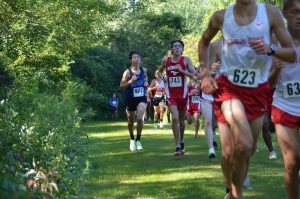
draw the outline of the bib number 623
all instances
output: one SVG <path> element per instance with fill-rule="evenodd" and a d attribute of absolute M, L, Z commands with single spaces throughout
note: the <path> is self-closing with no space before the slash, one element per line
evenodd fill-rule
<path fill-rule="evenodd" d="M 259 83 L 259 81 L 260 71 L 257 69 L 248 69 L 240 68 L 236 68 L 230 72 L 228 77 L 230 81 L 234 84 L 244 87 L 257 87 Z"/>

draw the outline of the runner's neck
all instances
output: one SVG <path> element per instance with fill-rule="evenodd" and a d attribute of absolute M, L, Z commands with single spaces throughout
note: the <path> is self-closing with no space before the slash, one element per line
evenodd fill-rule
<path fill-rule="evenodd" d="M 179 56 L 173 55 L 171 59 L 171 60 L 173 63 L 177 63 L 180 59 L 182 57 L 180 54 Z"/>
<path fill-rule="evenodd" d="M 240 3 L 236 3 L 236 6 L 235 4 L 233 12 L 234 14 L 234 18 L 237 24 L 241 26 L 249 25 L 256 17 L 258 10 L 258 6 L 255 1 L 254 3 L 244 4 Z"/>

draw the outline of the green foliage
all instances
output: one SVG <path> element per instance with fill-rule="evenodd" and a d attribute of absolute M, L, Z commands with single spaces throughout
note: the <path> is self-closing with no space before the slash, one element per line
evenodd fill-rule
<path fill-rule="evenodd" d="M 78 78 L 82 81 L 89 87 L 87 92 L 83 97 L 83 106 L 87 108 L 89 107 L 93 109 L 94 112 L 96 112 L 96 117 L 102 119 L 106 116 L 105 112 L 108 113 L 108 107 L 107 100 L 112 94 L 117 92 L 119 85 L 123 72 L 123 66 L 127 64 L 123 60 L 128 60 L 126 55 L 121 55 L 117 54 L 110 50 L 104 47 L 99 47 L 97 48 L 91 49 L 84 55 L 76 59 L 75 63 L 71 65 L 71 70 L 73 75 Z"/>
<path fill-rule="evenodd" d="M 113 11 L 111 7 L 102 1 L 91 0 L 84 3 L 84 4 L 79 1 L 62 0 L 58 1 L 46 1 L 42 0 L 30 1 L 5 1 L 1 0 L 1 4 L 0 13 L 5 13 L 0 15 L 0 58 L 7 70 L 13 77 L 17 77 L 21 74 L 35 75 L 39 75 L 42 81 L 46 79 L 48 81 L 40 88 L 54 90 L 55 88 L 61 91 L 56 85 L 62 81 L 67 81 L 69 78 L 69 65 L 73 55 L 96 43 L 103 35 L 98 29 L 98 23 L 105 25 L 106 15 Z"/>
<path fill-rule="evenodd" d="M 65 90 L 61 96 L 56 96 L 38 92 L 37 86 L 38 82 L 31 79 L 23 79 L 24 84 L 12 91 L 8 99 L 1 104 L 1 111 L 2 117 L 0 130 L 1 136 L 0 140 L 1 148 L 1 162 L 5 162 L 5 164 L 0 164 L 1 170 L 1 175 L 4 174 L 2 189 L 5 184 L 4 182 L 10 180 L 12 185 L 5 189 L 7 193 L 17 190 L 16 194 L 22 190 L 27 193 L 60 196 L 76 195 L 77 180 L 80 179 L 80 173 L 82 165 L 81 161 L 77 156 L 84 151 L 81 147 L 83 139 L 80 137 L 79 124 L 81 118 L 77 107 L 81 101 L 75 101 L 83 97 L 81 93 L 84 89 L 77 84 L 70 84 Z M 24 174 L 32 169 L 44 175 L 52 181 L 41 181 L 40 184 L 46 183 L 49 187 L 45 189 L 42 187 L 33 187 L 29 186 L 31 177 Z M 53 193 L 50 192 L 50 182 L 55 184 L 58 188 L 57 193 L 52 186 Z M 30 81 L 33 86 L 29 86 L 26 81 Z M 27 184 L 27 189 L 25 186 L 25 181 Z M 55 178 L 52 175 L 57 174 Z"/>

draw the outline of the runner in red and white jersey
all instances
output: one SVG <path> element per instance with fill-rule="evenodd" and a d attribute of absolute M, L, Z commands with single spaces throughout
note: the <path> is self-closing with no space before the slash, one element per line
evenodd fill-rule
<path fill-rule="evenodd" d="M 186 107 L 187 101 L 187 77 L 193 78 L 195 70 L 190 58 L 182 55 L 184 47 L 184 43 L 180 40 L 173 40 L 170 45 L 172 56 L 165 56 L 162 61 L 162 64 L 159 70 L 161 73 L 166 70 L 167 83 L 166 84 L 166 92 L 168 104 L 170 111 L 172 115 L 172 129 L 176 145 L 175 155 L 183 155 L 185 150 L 184 145 L 185 116 Z"/>
<path fill-rule="evenodd" d="M 226 9 L 215 12 L 211 18 L 208 27 L 204 32 L 198 47 L 200 65 L 202 68 L 202 91 L 206 93 L 211 93 L 217 91 L 214 94 L 216 107 L 214 107 L 218 122 L 222 124 L 221 128 L 233 137 L 233 141 L 229 146 L 231 145 L 233 150 L 232 158 L 227 163 L 227 169 L 224 174 L 230 177 L 231 181 L 227 196 L 231 198 L 243 198 L 243 182 L 247 173 L 251 155 L 255 150 L 258 137 L 262 127 L 263 116 L 266 106 L 266 96 L 269 86 L 267 82 L 271 65 L 271 55 L 275 56 L 284 60 L 294 62 L 296 58 L 295 50 L 291 39 L 284 25 L 282 17 L 279 10 L 275 7 L 257 3 L 256 0 L 236 0 L 236 3 Z M 210 42 L 218 31 L 222 31 L 223 39 L 220 74 L 222 74 L 215 80 L 210 76 L 208 68 L 208 50 Z M 271 44 L 270 33 L 274 33 L 279 40 L 282 47 L 278 49 L 271 48 Z"/>
<path fill-rule="evenodd" d="M 200 125 L 200 86 L 199 82 L 192 79 L 191 79 L 188 86 L 188 99 L 186 115 L 187 115 L 187 122 L 189 125 L 192 124 L 193 120 L 193 115 L 195 119 L 195 132 L 194 137 L 197 138 L 199 137 L 198 133 Z"/>
<path fill-rule="evenodd" d="M 164 82 L 162 78 L 162 72 L 161 74 L 158 70 L 156 71 L 155 72 L 155 79 L 152 80 L 150 85 L 148 89 L 149 90 L 153 92 L 153 96 L 154 114 L 154 127 L 157 128 L 158 128 L 158 121 L 159 119 L 160 127 L 161 128 L 163 128 L 164 107 L 164 103 L 165 87 Z"/>

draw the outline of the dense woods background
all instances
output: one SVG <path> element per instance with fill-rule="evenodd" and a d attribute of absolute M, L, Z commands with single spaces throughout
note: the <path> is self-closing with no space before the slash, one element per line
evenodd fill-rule
<path fill-rule="evenodd" d="M 108 115 L 107 100 L 115 91 L 121 99 L 122 110 L 122 93 L 117 90 L 123 72 L 129 65 L 127 54 L 131 49 L 139 50 L 143 56 L 143 66 L 147 68 L 151 79 L 160 63 L 163 56 L 168 53 L 169 42 L 173 39 L 182 39 L 186 43 L 185 54 L 191 56 L 195 65 L 197 64 L 197 43 L 213 12 L 232 4 L 235 0 L 81 0 L 18 0 L 12 1 L 0 0 L 0 116 L 0 193 L 5 198 L 13 198 L 39 196 L 47 198 L 56 197 L 76 197 L 80 189 L 80 179 L 84 177 L 87 166 L 82 154 L 87 153 L 81 146 L 84 139 L 79 129 L 81 120 L 91 119 L 107 119 Z M 281 0 L 264 1 L 265 2 L 281 7 Z"/>

